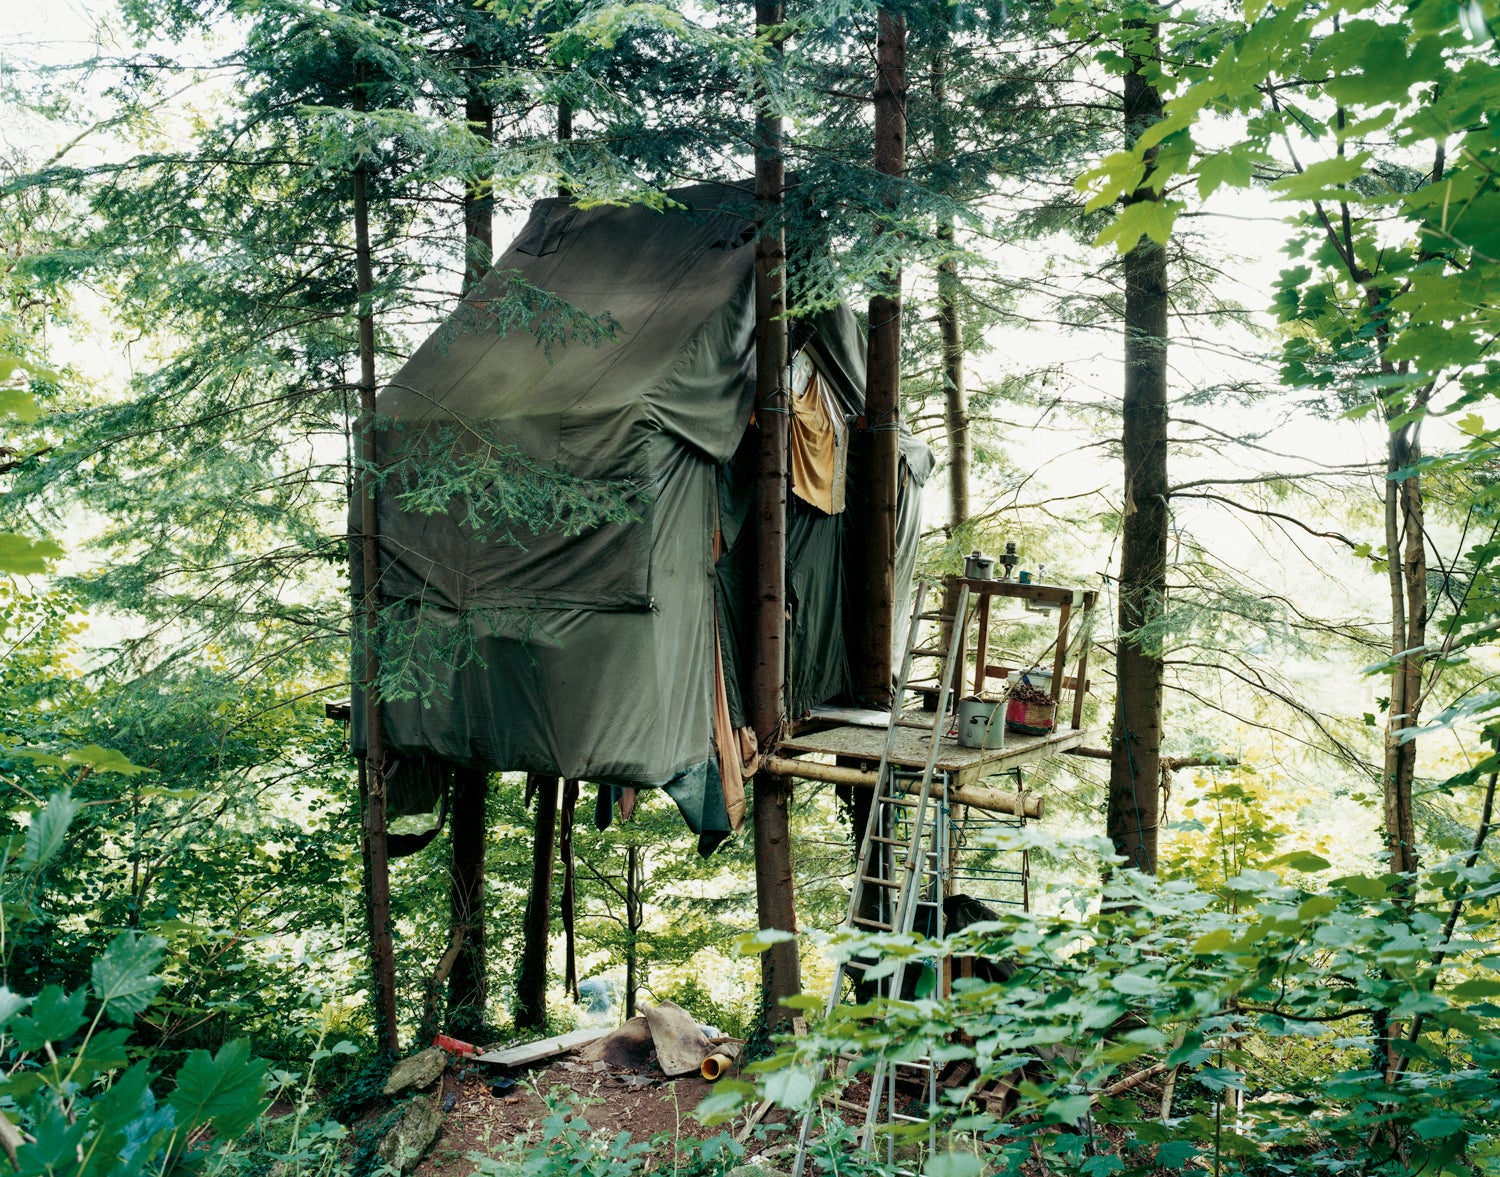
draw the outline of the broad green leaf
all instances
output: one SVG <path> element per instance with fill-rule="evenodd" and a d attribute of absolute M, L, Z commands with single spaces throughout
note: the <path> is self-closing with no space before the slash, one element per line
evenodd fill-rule
<path fill-rule="evenodd" d="M 741 935 L 735 938 L 734 942 L 737 952 L 742 955 L 759 955 L 774 945 L 795 939 L 795 934 L 784 930 L 776 929 L 764 929 Z"/>
<path fill-rule="evenodd" d="M 49 1043 L 63 1042 L 85 1025 L 87 993 L 83 987 L 67 994 L 59 985 L 49 985 L 34 998 L 29 1014 L 13 1016 L 9 1027 L 18 1048 L 24 1052 L 38 1051 Z"/>
<path fill-rule="evenodd" d="M 1218 188 L 1226 184 L 1236 188 L 1249 185 L 1254 177 L 1254 162 L 1248 152 L 1231 150 L 1204 157 L 1197 166 L 1199 197 L 1205 199 Z"/>
<path fill-rule="evenodd" d="M 765 1097 L 788 1110 L 804 1110 L 811 1099 L 816 1085 L 814 1073 L 805 1067 L 789 1064 L 767 1073 L 762 1081 Z"/>
<path fill-rule="evenodd" d="M 162 979 L 155 975 L 167 943 L 159 937 L 128 930 L 116 936 L 92 966 L 92 978 L 94 993 L 102 1003 L 104 1012 L 118 1023 L 126 1023 L 145 1010 L 162 985 Z"/>
<path fill-rule="evenodd" d="M 1413 1123 L 1413 1130 L 1424 1139 L 1434 1139 L 1453 1135 L 1463 1131 L 1465 1126 L 1463 1118 L 1451 1111 L 1439 1111 Z"/>
<path fill-rule="evenodd" d="M 1129 996 L 1144 996 L 1156 994 L 1160 989 L 1160 983 L 1154 978 L 1130 972 L 1123 972 L 1112 978 L 1110 984 L 1116 991 Z"/>
<path fill-rule="evenodd" d="M 1191 1141 L 1175 1140 L 1163 1143 L 1157 1148 L 1156 1162 L 1159 1167 L 1170 1170 L 1185 1168 L 1186 1163 L 1198 1154 L 1197 1146 Z"/>
<path fill-rule="evenodd" d="M 1290 869 L 1306 873 L 1315 873 L 1329 868 L 1331 864 L 1327 859 L 1315 853 L 1308 851 L 1297 851 L 1275 858 L 1270 865 L 1275 866 L 1284 866 Z"/>
<path fill-rule="evenodd" d="M 1199 937 L 1194 943 L 1191 950 L 1195 955 L 1205 955 L 1220 951 L 1229 946 L 1233 939 L 1231 932 L 1227 929 L 1222 929 L 1213 930 Z"/>
<path fill-rule="evenodd" d="M 1092 1108 L 1092 1098 L 1086 1094 L 1073 1094 L 1054 1099 L 1047 1104 L 1044 1117 L 1047 1122 L 1070 1124 L 1078 1123 Z"/>
<path fill-rule="evenodd" d="M 168 1099 L 186 1131 L 210 1122 L 220 1135 L 231 1138 L 241 1135 L 256 1119 L 267 1103 L 262 1094 L 267 1071 L 266 1062 L 251 1057 L 248 1040 L 238 1039 L 227 1044 L 212 1056 L 202 1049 L 192 1051 L 177 1074 L 177 1086 Z"/>
<path fill-rule="evenodd" d="M 146 1063 L 138 1062 L 116 1078 L 109 1088 L 93 1102 L 93 1118 L 102 1128 L 122 1130 L 135 1119 L 139 1112 L 142 1099 L 150 1084 L 151 1072 Z"/>
<path fill-rule="evenodd" d="M 1471 979 L 1459 983 L 1446 990 L 1450 996 L 1463 1000 L 1482 1000 L 1500 996 L 1500 980 Z"/>
<path fill-rule="evenodd" d="M 984 1165 L 975 1154 L 963 1152 L 950 1152 L 933 1155 L 923 1168 L 924 1177 L 977 1177 L 984 1172 Z"/>
<path fill-rule="evenodd" d="M 67 752 L 62 758 L 65 763 L 87 766 L 98 772 L 113 772 L 128 776 L 132 776 L 151 771 L 145 767 L 134 764 L 125 756 L 116 750 L 103 748 L 97 745 L 90 744 Z"/>
<path fill-rule="evenodd" d="M 1335 885 L 1358 897 L 1371 900 L 1388 898 L 1389 888 L 1386 880 L 1387 876 L 1375 877 L 1352 875 L 1334 880 Z"/>
<path fill-rule="evenodd" d="M 0 573 L 15 575 L 28 575 L 45 573 L 50 570 L 51 562 L 64 554 L 61 547 L 49 540 L 35 540 L 28 537 L 12 533 L 0 533 Z"/>
<path fill-rule="evenodd" d="M 0 387 L 0 416 L 12 416 L 26 422 L 33 422 L 38 417 L 38 409 L 35 399 L 26 391 L 10 387 Z M 6 379 L 11 374 L 2 367 L 9 361 L 0 358 L 0 380 Z"/>
<path fill-rule="evenodd" d="M 1347 157 L 1333 157 L 1312 163 L 1300 173 L 1284 177 L 1271 185 L 1272 190 L 1280 197 L 1290 200 L 1309 200 L 1335 198 L 1348 194 L 1347 185 L 1363 173 L 1368 154 L 1363 152 Z"/>
<path fill-rule="evenodd" d="M 45 865 L 63 846 L 70 825 L 82 808 L 82 804 L 73 799 L 70 789 L 65 787 L 51 794 L 45 807 L 33 815 L 27 827 L 24 847 L 19 864 L 23 870 L 35 870 Z"/>
<path fill-rule="evenodd" d="M 1150 200 L 1136 202 L 1125 207 L 1117 218 L 1099 234 L 1095 241 L 1097 247 L 1113 243 L 1121 254 L 1127 253 L 1138 246 L 1143 236 L 1163 246 L 1169 239 L 1177 213 L 1184 206 L 1176 200 Z"/>

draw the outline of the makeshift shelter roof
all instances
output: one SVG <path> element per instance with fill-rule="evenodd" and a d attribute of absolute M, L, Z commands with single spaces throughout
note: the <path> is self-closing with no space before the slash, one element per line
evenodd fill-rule
<path fill-rule="evenodd" d="M 386 697 L 381 708 L 387 748 L 480 768 L 529 771 L 626 787 L 664 786 L 708 844 L 734 824 L 715 745 L 715 680 L 723 676 L 733 723 L 744 723 L 739 666 L 748 535 L 740 542 L 750 494 L 743 468 L 753 397 L 753 231 L 748 188 L 703 183 L 673 191 L 666 212 L 642 206 L 581 208 L 545 199 L 487 278 L 379 392 L 378 515 L 385 657 L 409 667 L 409 698 Z M 836 694 L 848 683 L 842 631 L 844 517 L 797 502 L 789 535 L 789 576 L 794 600 L 792 705 L 799 710 Z M 815 320 L 805 349 L 832 402 L 848 419 L 860 412 L 864 345 L 852 315 L 841 306 Z M 569 505 L 532 530 L 516 526 L 507 508 L 544 505 L 560 486 Z M 906 437 L 902 447 L 915 491 L 932 463 L 925 448 Z M 915 554 L 916 493 L 906 510 L 907 555 Z M 397 810 L 427 803 L 392 786 Z M 362 707 L 354 708 L 356 747 L 363 747 Z"/>

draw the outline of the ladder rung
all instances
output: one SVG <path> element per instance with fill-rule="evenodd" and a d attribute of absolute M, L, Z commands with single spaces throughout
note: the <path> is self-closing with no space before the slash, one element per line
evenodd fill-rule
<path fill-rule="evenodd" d="M 894 931 L 894 925 L 859 916 L 853 916 L 852 922 L 876 929 L 887 931 Z"/>
<path fill-rule="evenodd" d="M 912 651 L 912 657 L 932 657 L 945 658 L 947 651 L 939 647 L 919 647 Z"/>
<path fill-rule="evenodd" d="M 899 880 L 890 880 L 867 875 L 860 875 L 860 881 L 867 884 L 877 885 L 889 888 L 899 888 L 903 883 Z"/>
<path fill-rule="evenodd" d="M 894 727 L 928 731 L 932 731 L 935 725 L 931 722 L 925 722 L 917 720 L 908 720 L 903 719 L 895 721 Z M 946 715 L 942 718 L 946 720 Z"/>
<path fill-rule="evenodd" d="M 939 611 L 934 612 L 931 611 L 918 614 L 919 620 L 953 621 L 955 615 L 951 613 L 946 613 Z"/>
<path fill-rule="evenodd" d="M 870 842 L 875 842 L 886 845 L 897 846 L 904 846 L 908 845 L 908 840 L 904 839 L 898 839 L 877 835 L 872 835 L 866 840 Z"/>

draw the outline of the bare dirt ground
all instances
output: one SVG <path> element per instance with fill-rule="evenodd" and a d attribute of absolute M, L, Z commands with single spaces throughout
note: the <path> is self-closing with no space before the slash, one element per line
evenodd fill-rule
<path fill-rule="evenodd" d="M 636 1142 L 656 1142 L 646 1169 L 672 1168 L 672 1156 L 694 1147 L 696 1142 L 725 1133 L 738 1136 L 744 1118 L 712 1127 L 705 1126 L 691 1114 L 715 1085 L 695 1076 L 669 1080 L 654 1066 L 637 1073 L 581 1062 L 568 1056 L 519 1076 L 513 1089 L 497 1093 L 492 1091 L 493 1068 L 459 1065 L 443 1075 L 441 1101 L 446 1110 L 441 1135 L 415 1171 L 415 1177 L 464 1177 L 476 1169 L 471 1153 L 498 1154 L 519 1141 L 534 1143 L 540 1139 L 542 1122 L 550 1113 L 543 1096 L 567 1100 L 588 1128 L 612 1138 L 624 1131 Z M 770 1140 L 753 1133 L 744 1144 L 750 1158 L 778 1143 L 784 1134 L 772 1128 Z"/>

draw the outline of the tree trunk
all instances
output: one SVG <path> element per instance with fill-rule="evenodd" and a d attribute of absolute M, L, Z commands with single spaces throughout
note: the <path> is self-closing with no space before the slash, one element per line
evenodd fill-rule
<path fill-rule="evenodd" d="M 786 618 L 785 559 L 790 397 L 786 384 L 788 360 L 785 315 L 785 253 L 782 217 L 784 174 L 781 121 L 763 95 L 756 114 L 757 145 L 756 158 L 757 234 L 755 269 L 756 418 L 759 430 L 756 518 L 757 599 L 755 656 L 750 717 L 762 749 L 769 749 L 778 737 L 785 713 Z M 795 931 L 795 901 L 787 801 L 790 782 L 761 770 L 753 780 L 752 791 L 758 917 L 760 928 Z M 778 1003 L 800 991 L 800 969 L 794 941 L 776 945 L 762 956 L 762 1005 L 771 1024 L 789 1015 Z M 780 27 L 784 14 L 779 2 L 761 0 L 756 7 L 757 30 L 763 35 Z"/>
<path fill-rule="evenodd" d="M 559 778 L 530 773 L 527 784 L 535 791 L 537 809 L 535 821 L 531 883 L 523 919 L 523 946 L 518 978 L 514 1023 L 518 1028 L 541 1029 L 546 1021 L 547 961 L 550 937 L 551 887 L 556 844 L 556 824 L 559 788 Z"/>
<path fill-rule="evenodd" d="M 639 848 L 633 845 L 627 847 L 625 905 L 627 940 L 625 996 L 625 1020 L 637 1016 L 637 991 L 640 985 L 638 939 L 643 923 L 643 906 L 641 896 L 641 863 Z"/>
<path fill-rule="evenodd" d="M 576 950 L 576 877 L 573 841 L 574 822 L 579 791 L 579 780 L 569 778 L 564 785 L 559 834 L 559 851 L 563 868 L 562 894 L 560 903 L 565 945 L 564 986 L 574 1002 L 579 1002 Z"/>
<path fill-rule="evenodd" d="M 489 188 L 489 177 L 481 177 L 465 189 L 464 203 L 465 243 L 466 257 L 464 288 L 466 294 L 484 278 L 493 263 L 493 196 Z M 480 137 L 488 144 L 493 138 L 493 108 L 479 93 L 471 92 L 466 101 L 465 116 L 471 132 Z"/>
<path fill-rule="evenodd" d="M 863 565 L 859 572 L 863 584 L 864 638 L 859 644 L 853 670 L 856 694 L 869 707 L 891 706 L 892 652 L 894 629 L 894 568 L 897 520 L 900 402 L 901 272 L 898 267 L 881 276 L 883 289 L 870 299 L 865 414 L 870 434 L 864 543 L 859 547 Z M 881 200 L 893 212 L 900 201 L 895 180 L 904 175 L 906 136 L 906 28 L 903 14 L 882 8 L 878 15 L 877 68 L 874 90 L 874 164 L 876 172 L 892 178 Z"/>
<path fill-rule="evenodd" d="M 373 308 L 373 268 L 370 235 L 367 166 L 362 160 L 354 169 L 353 182 L 360 404 L 359 436 L 360 466 L 357 478 L 360 499 L 362 592 L 360 633 L 364 666 L 360 667 L 365 710 L 366 752 L 360 767 L 361 841 L 376 1039 L 381 1048 L 393 1054 L 399 1050 L 387 832 L 386 767 L 378 683 L 380 667 L 378 647 L 380 560 L 374 469 L 376 461 L 376 353 Z M 364 89 L 357 83 L 354 101 L 355 111 L 365 110 Z"/>
<path fill-rule="evenodd" d="M 1416 740 L 1401 738 L 1419 723 L 1426 639 L 1427 601 L 1424 508 L 1420 474 L 1412 472 L 1396 481 L 1397 471 L 1408 470 L 1421 458 L 1420 423 L 1412 422 L 1391 430 L 1388 441 L 1385 522 L 1392 609 L 1391 627 L 1393 664 L 1385 734 L 1383 786 L 1384 809 L 1383 830 L 1391 872 L 1413 872 L 1418 866 L 1412 799 L 1417 753 Z"/>
<path fill-rule="evenodd" d="M 941 361 L 948 471 L 949 536 L 957 535 L 970 518 L 970 452 L 969 420 L 964 375 L 964 351 L 960 300 L 961 288 L 957 258 L 951 253 L 956 247 L 955 224 L 951 215 L 945 213 L 939 220 L 936 234 L 951 252 L 939 262 L 937 274 L 937 316 L 941 345 Z M 931 72 L 934 113 L 934 143 L 939 160 L 951 159 L 956 149 L 947 107 L 946 75 L 949 39 L 946 35 L 933 52 Z M 945 582 L 941 608 L 942 615 L 951 616 L 957 608 L 958 586 L 951 580 Z M 964 619 L 954 619 L 940 624 L 940 642 L 942 649 L 950 648 L 953 626 Z M 962 691 L 960 664 L 951 668 L 950 677 L 956 691 Z"/>
<path fill-rule="evenodd" d="M 1125 365 L 1122 413 L 1122 452 L 1124 468 L 1124 519 L 1121 546 L 1115 706 L 1107 826 L 1114 848 L 1130 866 L 1147 873 L 1156 873 L 1163 696 L 1162 619 L 1165 605 L 1168 530 L 1167 435 L 1168 274 L 1165 249 L 1144 236 L 1125 257 Z M 1161 118 L 1162 103 L 1144 70 L 1156 51 L 1156 25 L 1136 22 L 1131 25 L 1141 39 L 1132 55 L 1132 70 L 1124 80 L 1126 142 L 1133 143 L 1145 129 Z M 1160 194 L 1144 187 L 1127 198 L 1127 204 L 1162 199 Z M 1149 171 L 1155 152 L 1146 153 Z"/>
<path fill-rule="evenodd" d="M 969 422 L 964 376 L 964 353 L 960 299 L 961 291 L 953 217 L 945 212 L 940 218 L 936 235 L 948 248 L 948 255 L 939 262 L 937 276 L 937 319 L 941 343 L 941 361 L 944 396 L 944 423 L 948 458 L 949 522 L 950 535 L 963 526 L 970 518 L 970 455 Z M 934 140 L 938 159 L 951 159 L 956 149 L 947 111 L 946 66 L 947 38 L 934 50 L 931 74 L 935 124 Z"/>
<path fill-rule="evenodd" d="M 485 865 L 487 834 L 487 773 L 459 767 L 454 772 L 449 816 L 451 849 L 450 916 L 453 926 L 465 928 L 463 942 L 449 975 L 447 1025 L 450 1030 L 471 1032 L 486 1024 L 487 971 L 486 944 Z"/>

